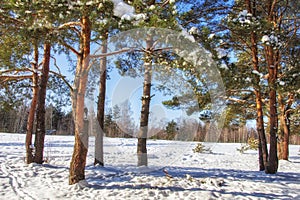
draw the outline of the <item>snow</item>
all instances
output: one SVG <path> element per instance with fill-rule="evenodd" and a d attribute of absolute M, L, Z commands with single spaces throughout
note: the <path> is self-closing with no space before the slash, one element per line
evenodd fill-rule
<path fill-rule="evenodd" d="M 129 21 L 133 20 L 140 21 L 147 19 L 146 14 L 141 13 L 139 14 L 135 14 L 135 10 L 134 7 L 126 3 L 122 0 L 112 0 L 112 1 L 114 4 L 114 15 L 121 18 L 121 20 L 125 20 Z"/>
<path fill-rule="evenodd" d="M 215 34 L 210 34 L 208 37 L 208 39 L 213 39 L 215 36 Z"/>
<path fill-rule="evenodd" d="M 135 11 L 133 7 L 127 4 L 122 1 L 116 0 L 112 0 L 114 4 L 114 15 L 121 18 L 125 15 L 132 16 L 133 16 Z"/>
<path fill-rule="evenodd" d="M 257 71 L 258 70 L 253 70 L 252 73 L 261 77 L 263 77 L 263 74 Z"/>
<path fill-rule="evenodd" d="M 249 77 L 248 77 L 244 80 L 247 82 L 251 82 L 253 80 Z"/>
<path fill-rule="evenodd" d="M 189 31 L 187 32 L 192 35 L 196 35 L 199 34 L 199 31 L 197 27 L 191 27 Z"/>
<path fill-rule="evenodd" d="M 274 32 L 271 32 L 270 35 L 263 35 L 261 41 L 263 44 L 272 46 L 272 47 L 276 48 L 280 48 L 282 45 L 282 44 L 279 39 L 279 36 L 276 36 Z"/>
<path fill-rule="evenodd" d="M 149 8 L 149 10 L 154 10 L 156 8 L 155 5 L 151 5 Z"/>
<path fill-rule="evenodd" d="M 178 27 L 182 30 L 181 31 L 180 35 L 189 40 L 192 42 L 195 42 L 195 38 L 188 32 L 187 31 L 184 27 L 179 24 L 178 23 Z"/>
<path fill-rule="evenodd" d="M 262 42 L 265 43 L 269 41 L 270 39 L 268 35 L 264 35 L 262 38 Z"/>
<path fill-rule="evenodd" d="M 279 161 L 279 172 L 275 175 L 270 175 L 258 171 L 258 159 L 257 152 L 252 150 L 242 154 L 236 150 L 242 144 L 220 143 L 203 143 L 211 148 L 212 153 L 193 153 L 192 149 L 196 146 L 197 142 L 188 142 L 153 140 L 148 140 L 149 168 L 135 168 L 136 158 L 135 154 L 137 139 L 111 138 L 104 137 L 104 155 L 106 166 L 102 168 L 93 166 L 93 147 L 94 138 L 91 136 L 86 171 L 86 180 L 72 186 L 68 185 L 68 168 L 70 163 L 74 141 L 74 136 L 59 136 L 47 135 L 45 141 L 45 157 L 46 161 L 43 165 L 33 164 L 28 165 L 24 164 L 24 147 L 25 135 L 19 134 L 0 133 L 0 199 L 132 199 L 265 199 L 300 199 L 300 164 L 299 145 L 290 145 L 290 161 Z"/>
<path fill-rule="evenodd" d="M 126 20 L 130 21 L 132 19 L 133 15 L 128 14 L 124 14 L 123 16 L 122 14 L 121 20 Z"/>
<path fill-rule="evenodd" d="M 238 16 L 239 23 L 243 24 L 241 25 L 246 24 L 251 24 L 251 20 L 250 19 L 252 18 L 252 14 L 250 12 L 249 14 L 247 10 L 244 10 L 240 12 Z"/>
<path fill-rule="evenodd" d="M 229 69 L 227 65 L 224 63 L 223 62 L 220 66 L 221 70 L 222 69 L 228 70 Z"/>

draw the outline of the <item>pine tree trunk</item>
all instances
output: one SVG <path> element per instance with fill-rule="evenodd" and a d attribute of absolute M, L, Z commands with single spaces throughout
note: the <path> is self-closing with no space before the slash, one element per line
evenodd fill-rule
<path fill-rule="evenodd" d="M 27 128 L 25 144 L 26 150 L 26 163 L 29 164 L 33 162 L 33 153 L 32 140 L 33 130 L 35 118 L 35 114 L 38 98 L 38 64 L 39 60 L 38 55 L 39 54 L 38 50 L 38 46 L 39 45 L 35 44 L 34 49 L 34 63 L 32 63 L 32 71 L 33 69 L 32 82 L 33 85 L 32 90 L 33 90 L 31 106 L 29 112 L 27 122 Z"/>
<path fill-rule="evenodd" d="M 103 57 L 100 61 L 100 81 L 99 90 L 97 114 L 97 119 L 100 127 L 99 132 L 96 133 L 95 140 L 95 156 L 94 165 L 97 165 L 104 166 L 103 149 L 103 144 L 104 126 L 105 106 L 106 87 L 107 69 L 106 70 L 107 65 L 107 61 L 106 57 Z M 104 38 L 101 49 L 101 53 L 107 53 L 107 46 L 108 32 L 107 32 L 103 34 L 103 38 Z"/>
<path fill-rule="evenodd" d="M 256 110 L 257 114 L 256 123 L 256 129 L 258 133 L 259 139 L 259 170 L 261 171 L 265 170 L 265 166 L 267 165 L 268 159 L 267 143 L 264 126 L 263 111 L 262 99 L 261 94 L 260 88 L 258 84 L 259 82 L 259 78 L 257 78 L 256 83 L 257 84 L 255 87 L 254 94 L 255 92 Z M 256 60 L 257 61 L 253 62 L 254 66 L 254 70 L 258 70 L 258 64 L 257 53 L 256 56 Z"/>
<path fill-rule="evenodd" d="M 258 133 L 259 139 L 259 170 L 261 171 L 265 170 L 266 164 L 267 166 L 268 158 L 267 143 L 264 126 L 263 114 L 262 105 L 261 94 L 260 90 L 255 90 L 256 100 L 256 110 L 257 114 L 256 125 L 256 129 Z"/>
<path fill-rule="evenodd" d="M 51 44 L 47 42 L 44 45 L 44 56 L 42 73 L 41 78 L 39 85 L 40 85 L 39 90 L 38 100 L 37 111 L 37 124 L 36 128 L 35 145 L 34 143 L 35 148 L 34 161 L 35 163 L 42 164 L 43 163 L 43 159 L 44 141 L 46 128 L 45 127 L 45 103 L 47 87 L 49 73 L 50 61 Z"/>
<path fill-rule="evenodd" d="M 263 115 L 263 107 L 262 102 L 261 89 L 259 85 L 260 79 L 259 81 L 259 77 L 257 77 L 255 81 L 254 91 L 255 95 L 256 107 L 257 116 L 256 123 L 256 128 L 258 133 L 259 139 L 259 170 L 261 171 L 265 170 L 265 167 L 267 164 L 268 159 L 267 144 L 265 133 Z M 251 34 L 251 49 L 252 61 L 253 69 L 257 71 L 259 71 L 258 51 L 257 44 L 257 37 L 256 33 L 252 31 Z M 245 0 L 248 12 L 252 14 L 254 16 L 252 17 L 256 17 L 256 1 Z"/>
<path fill-rule="evenodd" d="M 278 152 L 278 158 L 284 160 L 288 160 L 289 156 L 289 140 L 290 134 L 289 115 L 289 110 L 291 107 L 293 100 L 293 95 L 291 94 L 289 94 L 287 104 L 285 104 L 283 98 L 281 94 L 279 93 L 278 97 L 278 101 L 280 109 L 280 130 L 279 135 Z"/>
<path fill-rule="evenodd" d="M 276 83 L 277 79 L 277 70 L 278 66 L 277 61 L 275 57 L 273 48 L 269 46 L 266 47 L 266 55 L 268 67 L 269 76 L 268 80 L 269 88 L 269 109 L 270 115 L 269 119 L 270 129 L 269 135 L 270 133 L 270 144 L 269 157 L 268 164 L 265 170 L 266 173 L 270 174 L 274 174 L 277 172 L 278 168 L 277 144 L 277 136 L 276 138 L 278 126 L 277 105 Z"/>
<path fill-rule="evenodd" d="M 144 66 L 145 70 L 144 75 L 143 94 L 142 99 L 142 107 L 141 114 L 140 129 L 138 135 L 137 153 L 138 159 L 138 166 L 148 166 L 147 148 L 146 144 L 147 140 L 148 127 L 149 115 L 150 106 L 151 94 L 151 90 L 152 68 L 152 56 L 150 53 L 146 53 L 145 57 Z M 153 45 L 153 41 L 151 36 L 148 36 L 146 40 L 146 52 L 150 51 L 150 50 Z"/>
<path fill-rule="evenodd" d="M 76 69 L 76 76 L 74 82 L 75 89 L 72 94 L 72 104 L 74 114 L 75 130 L 75 141 L 72 159 L 70 164 L 69 177 L 69 185 L 74 184 L 80 181 L 85 179 L 85 170 L 86 160 L 88 148 L 88 134 L 84 128 L 84 101 L 88 76 L 89 59 L 90 49 L 90 39 L 91 35 L 90 22 L 88 17 L 84 16 L 81 20 L 82 26 L 81 34 L 82 38 L 82 41 L 80 46 L 81 50 L 81 55 L 78 56 L 78 61 Z"/>

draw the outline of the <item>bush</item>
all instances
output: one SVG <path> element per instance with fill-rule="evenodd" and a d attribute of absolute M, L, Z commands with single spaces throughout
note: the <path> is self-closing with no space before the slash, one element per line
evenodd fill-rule
<path fill-rule="evenodd" d="M 240 149 L 237 148 L 237 150 L 241 153 L 243 153 L 248 150 L 257 150 L 258 148 L 259 143 L 258 139 L 253 138 L 249 138 L 246 144 L 242 144 Z"/>
<path fill-rule="evenodd" d="M 193 150 L 194 153 L 211 153 L 211 149 L 210 148 L 206 148 L 202 143 L 198 143 L 197 145 Z"/>

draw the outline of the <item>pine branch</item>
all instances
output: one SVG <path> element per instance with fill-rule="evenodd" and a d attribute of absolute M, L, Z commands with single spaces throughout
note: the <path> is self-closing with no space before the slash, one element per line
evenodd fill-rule
<path fill-rule="evenodd" d="M 81 22 L 69 22 L 64 24 L 63 24 L 56 28 L 57 30 L 61 30 L 62 29 L 71 27 L 80 26 L 81 27 L 82 26 Z"/>
<path fill-rule="evenodd" d="M 80 56 L 80 53 L 74 48 L 62 40 L 59 40 L 59 43 L 63 46 L 70 50 L 75 54 L 77 55 L 75 56 Z"/>
<path fill-rule="evenodd" d="M 17 73 L 20 72 L 32 72 L 32 70 L 28 68 L 22 68 L 18 69 L 12 68 L 14 69 L 2 70 L 0 71 L 0 75 L 3 74 L 13 72 Z"/>
<path fill-rule="evenodd" d="M 16 80 L 20 81 L 25 79 L 29 79 L 32 78 L 32 75 L 0 75 L 0 82 L 1 84 L 6 82 Z"/>

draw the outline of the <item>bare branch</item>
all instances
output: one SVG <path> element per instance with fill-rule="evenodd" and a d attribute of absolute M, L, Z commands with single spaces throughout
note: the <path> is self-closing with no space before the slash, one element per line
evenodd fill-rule
<path fill-rule="evenodd" d="M 124 48 L 120 50 L 113 52 L 108 53 L 104 53 L 96 55 L 90 55 L 90 58 L 101 58 L 114 55 L 120 54 L 126 52 L 134 51 L 135 49 L 135 47 L 131 47 L 133 48 Z"/>
<path fill-rule="evenodd" d="M 63 80 L 67 86 L 68 86 L 71 91 L 72 92 L 73 92 L 73 88 L 70 83 L 66 80 L 66 76 L 65 76 L 61 74 L 50 70 L 49 72 L 53 74 Z"/>
<path fill-rule="evenodd" d="M 56 28 L 58 30 L 60 30 L 66 28 L 78 26 L 82 26 L 81 22 L 69 22 L 64 24 L 63 24 Z"/>
<path fill-rule="evenodd" d="M 247 103 L 247 101 L 245 100 L 234 98 L 230 97 L 226 97 L 225 99 L 235 102 L 245 104 L 243 103 Z"/>
<path fill-rule="evenodd" d="M 61 73 L 60 68 L 57 64 L 57 61 L 55 57 L 51 56 L 51 57 L 54 61 L 54 65 L 57 69 L 59 73 L 60 75 Z"/>

